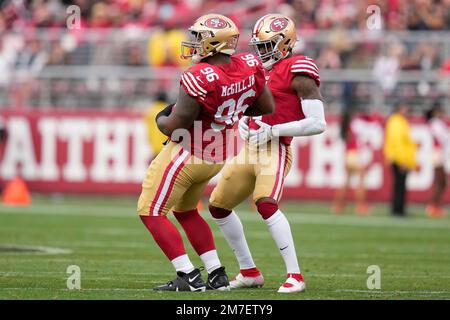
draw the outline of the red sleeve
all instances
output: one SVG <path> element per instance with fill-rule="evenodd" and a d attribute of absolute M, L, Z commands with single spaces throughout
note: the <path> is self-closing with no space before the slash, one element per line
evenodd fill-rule
<path fill-rule="evenodd" d="M 209 91 L 209 88 L 203 74 L 201 73 L 199 69 L 194 67 L 184 72 L 181 77 L 180 82 L 181 87 L 185 90 L 187 94 L 194 98 L 199 102 L 204 101 Z"/>
<path fill-rule="evenodd" d="M 308 57 L 303 56 L 305 57 L 301 57 L 293 58 L 291 64 L 290 71 L 295 74 L 301 74 L 306 75 L 310 77 L 315 80 L 317 86 L 320 86 L 320 80 L 319 71 L 314 60 Z"/>
<path fill-rule="evenodd" d="M 265 71 L 263 67 L 261 62 L 258 57 L 251 53 L 243 52 L 245 53 L 240 53 L 233 56 L 233 59 L 239 63 L 240 69 L 245 74 L 253 74 L 255 78 L 255 83 L 256 95 L 259 96 L 262 92 L 266 83 L 265 75 Z"/>
<path fill-rule="evenodd" d="M 255 75 L 255 83 L 257 90 L 257 96 L 259 96 L 262 92 L 266 84 L 265 71 L 261 63 L 257 66 L 257 69 Z"/>

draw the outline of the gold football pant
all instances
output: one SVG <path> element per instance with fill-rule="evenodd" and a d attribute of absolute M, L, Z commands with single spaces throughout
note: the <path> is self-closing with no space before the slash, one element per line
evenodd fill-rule
<path fill-rule="evenodd" d="M 215 176 L 222 168 L 224 164 L 216 164 L 203 161 L 193 156 L 187 151 L 182 148 L 180 144 L 169 142 L 151 163 L 148 169 L 142 185 L 142 191 L 138 201 L 138 213 L 143 216 L 154 215 L 166 215 L 173 207 L 173 211 L 182 212 L 195 209 L 209 180 Z"/>
<path fill-rule="evenodd" d="M 285 179 L 290 169 L 292 161 L 291 147 L 278 142 L 273 141 L 263 150 L 257 150 L 250 148 L 247 143 L 238 155 L 225 165 L 222 175 L 210 198 L 210 205 L 220 208 L 231 210 L 253 193 L 253 201 L 255 202 L 263 198 L 272 198 L 278 202 L 281 198 Z"/>

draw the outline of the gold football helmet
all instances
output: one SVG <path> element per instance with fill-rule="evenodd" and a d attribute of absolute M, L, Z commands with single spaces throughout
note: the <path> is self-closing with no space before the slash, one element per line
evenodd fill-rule
<path fill-rule="evenodd" d="M 262 61 L 264 68 L 269 69 L 278 61 L 286 57 L 293 49 L 297 41 L 297 36 L 294 22 L 289 18 L 280 14 L 267 14 L 259 19 L 256 23 L 252 32 L 252 37 L 250 41 L 250 45 Z"/>
<path fill-rule="evenodd" d="M 218 14 L 207 14 L 198 18 L 188 30 L 193 38 L 191 41 L 183 41 L 181 44 L 181 57 L 184 59 L 192 57 L 194 63 L 197 63 L 204 58 L 219 53 L 230 55 L 234 55 L 240 33 L 234 22 L 226 16 Z"/>

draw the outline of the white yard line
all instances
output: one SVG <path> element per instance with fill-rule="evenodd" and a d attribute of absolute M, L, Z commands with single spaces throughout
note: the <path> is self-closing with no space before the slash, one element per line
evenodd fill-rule
<path fill-rule="evenodd" d="M 450 291 L 434 291 L 420 290 L 416 291 L 408 290 L 395 290 L 391 291 L 387 290 L 367 290 L 347 289 L 336 289 L 338 290 L 334 290 L 334 292 L 338 292 L 359 293 L 381 294 L 449 294 L 450 292 Z"/>
<path fill-rule="evenodd" d="M 303 213 L 297 214 L 287 213 L 288 220 L 294 224 L 336 225 L 347 226 L 370 227 L 405 228 L 434 229 L 450 229 L 450 220 L 446 219 L 438 220 L 431 220 L 427 218 L 407 218 L 399 220 L 388 216 L 357 217 L 353 216 L 337 216 L 330 214 L 322 214 L 301 212 Z M 112 217 L 125 218 L 139 220 L 137 214 L 132 210 L 126 208 L 108 207 L 98 207 L 93 211 L 85 209 L 91 209 L 91 207 L 87 207 L 72 205 L 40 205 L 23 208 L 0 207 L 0 214 L 11 215 L 45 215 L 68 216 L 107 217 Z M 249 222 L 261 221 L 261 217 L 257 213 L 248 211 L 238 211 L 242 221 L 251 221 Z M 211 218 L 206 214 L 202 214 L 206 219 Z"/>
<path fill-rule="evenodd" d="M 143 288 L 139 289 L 127 288 L 89 288 L 87 289 L 83 288 L 80 290 L 57 289 L 53 288 L 35 287 L 27 287 L 19 288 L 15 287 L 1 288 L 0 286 L 0 293 L 1 291 L 12 290 L 19 290 L 17 291 L 24 290 L 26 291 L 31 290 L 44 290 L 52 292 L 55 291 L 71 292 L 76 293 L 90 291 L 138 291 L 136 292 L 145 291 L 152 291 L 152 288 Z"/>
<path fill-rule="evenodd" d="M 32 287 L 12 287 L 0 288 L 0 291 L 16 291 L 43 290 L 51 292 L 56 292 L 54 291 L 71 293 L 96 292 L 106 292 L 104 291 L 113 292 L 154 292 L 150 286 L 147 288 L 83 288 L 80 290 L 70 290 L 62 288 L 56 289 L 58 288 Z M 416 291 L 408 290 L 369 290 L 347 289 L 337 289 L 332 291 L 322 290 L 318 291 L 314 290 L 313 292 L 330 293 L 359 293 L 364 294 L 387 295 L 411 294 L 424 295 L 439 295 L 450 294 L 450 291 L 436 291 L 420 290 Z M 276 288 L 261 288 L 253 290 L 260 292 L 260 291 L 267 292 L 276 292 Z M 224 293 L 232 295 L 232 291 L 241 292 L 251 292 L 245 289 L 240 290 L 233 290 Z M 157 284 L 160 282 L 149 282 L 149 284 Z M 304 294 L 307 295 L 308 291 Z"/>
<path fill-rule="evenodd" d="M 36 272 L 32 271 L 30 272 L 0 272 L 0 277 L 43 277 L 50 276 L 67 278 L 67 275 L 63 272 L 59 273 L 55 272 Z M 306 273 L 307 277 L 336 278 L 365 278 L 367 277 L 366 273 L 356 274 L 342 274 L 336 273 L 332 274 L 322 273 Z M 109 280 L 117 280 L 117 274 L 113 273 L 97 272 L 94 271 L 89 274 L 84 275 L 90 280 L 98 280 L 102 279 Z M 174 272 L 158 273 L 153 272 L 145 273 L 122 273 L 121 271 L 120 275 L 125 276 L 134 276 L 138 277 L 155 276 L 173 276 Z M 428 274 L 426 275 L 414 275 L 414 278 L 420 278 L 449 279 L 450 275 L 434 274 Z M 384 273 L 382 278 L 389 279 L 396 278 L 400 279 L 412 277 L 409 275 Z M 266 273 L 263 275 L 269 277 L 280 277 L 280 274 Z"/>
<path fill-rule="evenodd" d="M 3 249 L 12 250 L 19 250 L 15 252 L 13 251 L 6 251 L 6 253 L 12 252 L 13 253 L 35 254 L 45 254 L 45 255 L 49 254 L 53 255 L 54 254 L 68 254 L 72 253 L 72 250 L 68 249 L 58 248 L 53 247 L 35 246 L 20 245 L 14 244 L 0 244 L 0 251 L 3 247 Z M 21 253 L 20 250 L 25 250 Z"/>

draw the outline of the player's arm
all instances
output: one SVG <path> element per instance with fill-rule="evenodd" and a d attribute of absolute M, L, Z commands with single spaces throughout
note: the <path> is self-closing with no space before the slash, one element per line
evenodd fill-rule
<path fill-rule="evenodd" d="M 252 105 L 248 108 L 247 109 L 244 114 L 246 116 L 259 116 L 267 114 L 273 113 L 275 109 L 275 106 L 274 99 L 268 87 L 265 85 L 261 95 L 256 99 Z"/>
<path fill-rule="evenodd" d="M 275 137 L 287 136 L 291 137 L 300 136 L 307 136 L 319 134 L 325 131 L 326 127 L 326 123 L 324 113 L 324 108 L 321 94 L 316 80 L 306 75 L 296 75 L 293 79 L 291 85 L 292 89 L 296 92 L 298 97 L 301 101 L 302 111 L 305 116 L 302 120 L 279 124 L 271 126 L 259 120 L 254 121 L 261 127 L 254 134 L 250 134 L 249 139 L 250 143 L 258 145 L 264 144 L 268 141 Z"/>
<path fill-rule="evenodd" d="M 319 134 L 325 131 L 326 127 L 326 123 L 324 111 L 323 99 L 316 80 L 306 75 L 296 75 L 291 82 L 291 86 L 301 101 L 302 110 L 305 117 L 304 119 L 298 121 L 294 121 L 273 126 L 272 129 L 272 134 L 275 136 L 307 136 Z"/>
<path fill-rule="evenodd" d="M 177 129 L 183 128 L 187 129 L 191 127 L 198 116 L 200 111 L 200 106 L 196 100 L 192 97 L 187 94 L 184 89 L 180 87 L 179 94 L 176 104 L 173 106 L 172 110 L 165 109 L 158 115 L 156 120 L 159 130 L 166 135 L 169 136 Z"/>

